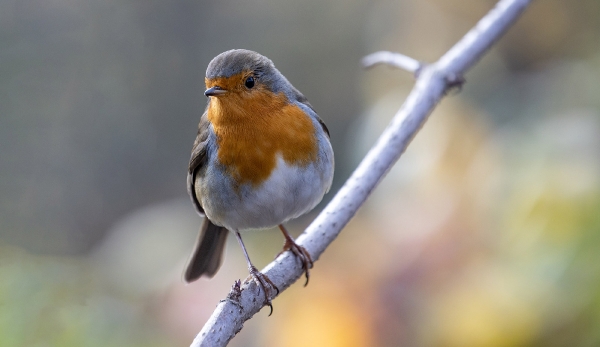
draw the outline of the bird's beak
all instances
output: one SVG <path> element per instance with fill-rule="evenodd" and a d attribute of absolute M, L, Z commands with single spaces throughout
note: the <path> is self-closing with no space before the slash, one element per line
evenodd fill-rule
<path fill-rule="evenodd" d="M 204 92 L 205 96 L 219 96 L 227 93 L 227 90 L 224 89 L 218 86 L 215 86 L 208 89 Z"/>

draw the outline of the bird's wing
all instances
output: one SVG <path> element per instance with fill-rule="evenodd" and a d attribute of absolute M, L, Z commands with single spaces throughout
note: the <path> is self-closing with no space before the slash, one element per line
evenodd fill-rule
<path fill-rule="evenodd" d="M 206 165 L 207 159 L 207 146 L 210 124 L 207 117 L 207 112 L 205 111 L 200 120 L 198 128 L 198 134 L 194 143 L 189 164 L 187 179 L 187 185 L 188 193 L 190 196 L 194 205 L 199 213 L 204 214 L 204 211 L 198 198 L 196 195 L 195 188 L 196 175 L 199 169 Z"/>
<path fill-rule="evenodd" d="M 312 106 L 308 101 L 308 100 L 301 92 L 294 88 L 294 94 L 296 101 L 303 104 L 309 108 L 313 111 L 313 115 L 319 123 L 327 135 L 328 138 L 330 138 L 330 134 L 328 129 L 324 122 L 318 115 Z"/>

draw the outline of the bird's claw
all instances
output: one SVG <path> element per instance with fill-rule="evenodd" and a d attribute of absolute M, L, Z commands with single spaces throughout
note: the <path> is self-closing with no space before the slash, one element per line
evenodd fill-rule
<path fill-rule="evenodd" d="M 249 267 L 249 272 L 252 278 L 255 282 L 263 291 L 265 296 L 265 301 L 262 305 L 269 306 L 270 310 L 269 316 L 273 313 L 273 308 L 270 297 L 270 293 L 271 289 L 275 289 L 276 293 L 275 295 L 278 295 L 280 291 L 276 285 L 264 274 L 259 271 L 255 266 Z"/>
<path fill-rule="evenodd" d="M 306 277 L 306 281 L 304 285 L 306 287 L 309 281 L 309 275 L 310 277 L 309 271 L 313 266 L 313 261 L 310 255 L 307 250 L 303 247 L 294 242 L 294 240 L 290 238 L 286 238 L 286 240 L 284 244 L 283 249 L 277 256 L 281 255 L 284 252 L 289 250 L 301 261 L 303 270 Z"/>

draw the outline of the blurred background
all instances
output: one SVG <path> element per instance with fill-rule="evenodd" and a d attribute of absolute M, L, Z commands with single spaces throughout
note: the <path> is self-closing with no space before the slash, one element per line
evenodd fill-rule
<path fill-rule="evenodd" d="M 241 250 L 231 236 L 222 270 L 212 279 L 185 285 L 180 278 L 201 222 L 186 194 L 186 169 L 199 118 L 206 104 L 203 79 L 207 64 L 215 55 L 232 48 L 249 48 L 268 56 L 296 87 L 306 95 L 330 129 L 336 157 L 336 179 L 329 200 L 369 149 L 411 90 L 414 80 L 407 72 L 380 67 L 365 72 L 358 63 L 364 55 L 379 50 L 397 51 L 423 61 L 435 61 L 490 9 L 496 1 L 421 0 L 375 1 L 339 0 L 280 1 L 276 0 L 224 1 L 0 0 L 0 346 L 187 346 L 236 279 L 248 276 Z M 308 288 L 297 283 L 275 300 L 271 318 L 263 309 L 230 344 L 238 346 L 599 346 L 600 338 L 600 1 L 536 1 L 502 40 L 466 76 L 467 84 L 441 102 L 402 158 L 348 226 L 315 265 Z M 283 239 L 277 230 L 267 230 L 244 234 L 253 261 L 262 268 L 279 252 Z M 314 212 L 287 225 L 297 236 L 323 205 Z"/>

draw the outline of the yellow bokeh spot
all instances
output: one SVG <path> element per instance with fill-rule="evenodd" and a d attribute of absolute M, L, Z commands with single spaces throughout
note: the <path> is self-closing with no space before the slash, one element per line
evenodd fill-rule
<path fill-rule="evenodd" d="M 443 292 L 433 307 L 436 324 L 433 325 L 435 345 L 440 346 L 500 347 L 524 345 L 534 339 L 540 328 L 539 309 L 534 301 L 530 300 L 531 293 L 525 293 L 528 289 L 520 287 L 519 282 L 508 274 L 498 271 L 492 277 L 485 274 L 471 274 L 473 277 L 457 282 L 454 287 Z"/>
<path fill-rule="evenodd" d="M 338 347 L 358 347 L 373 346 L 369 325 L 370 321 L 354 304 L 349 298 L 343 298 L 341 293 L 337 294 L 331 291 L 330 295 L 322 293 L 318 297 L 287 304 L 286 317 L 282 318 L 276 328 L 270 331 L 268 346 L 293 347 L 319 346 Z"/>

